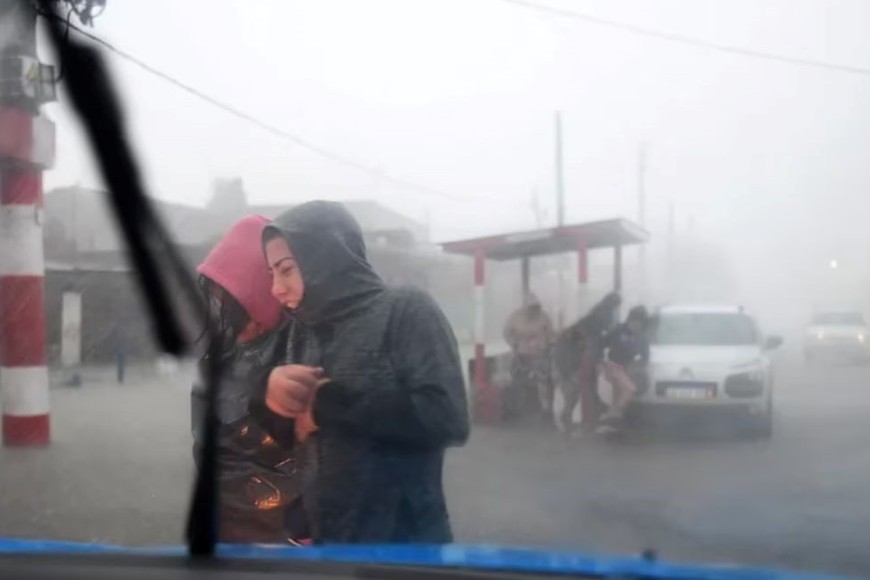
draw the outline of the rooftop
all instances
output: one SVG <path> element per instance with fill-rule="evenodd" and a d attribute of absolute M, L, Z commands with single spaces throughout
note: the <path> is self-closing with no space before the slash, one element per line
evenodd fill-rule
<path fill-rule="evenodd" d="M 483 250 L 488 259 L 501 260 L 511 260 L 526 257 L 572 252 L 577 250 L 581 240 L 585 241 L 587 249 L 621 246 L 643 243 L 649 240 L 649 233 L 639 225 L 627 219 L 611 219 L 552 228 L 470 239 L 443 243 L 445 252 L 472 255 L 478 250 Z"/>

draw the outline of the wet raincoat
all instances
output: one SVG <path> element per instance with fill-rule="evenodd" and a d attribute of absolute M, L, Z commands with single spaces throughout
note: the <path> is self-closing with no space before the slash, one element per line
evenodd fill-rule
<path fill-rule="evenodd" d="M 260 418 L 263 412 L 258 402 L 260 387 L 276 359 L 280 359 L 285 349 L 286 332 L 277 331 L 284 318 L 279 304 L 270 294 L 271 279 L 262 261 L 261 236 L 268 219 L 251 215 L 234 225 L 198 267 L 196 271 L 228 292 L 265 333 L 246 344 L 231 343 L 223 354 L 226 371 L 219 386 L 218 401 L 219 434 L 218 441 L 218 474 L 220 540 L 224 542 L 286 543 L 290 539 L 304 538 L 307 534 L 301 502 L 302 481 L 299 460 L 292 438 L 278 440 L 264 427 Z M 199 447 L 204 398 L 201 386 L 195 385 L 192 394 L 192 420 L 195 448 Z"/>
<path fill-rule="evenodd" d="M 310 458 L 306 470 L 305 504 L 316 542 L 335 543 L 444 543 L 453 540 L 442 485 L 442 472 L 446 447 L 463 444 L 469 432 L 466 396 L 455 337 L 443 313 L 427 293 L 416 289 L 387 287 L 368 263 L 363 237 L 357 222 L 341 204 L 311 201 L 281 215 L 271 227 L 287 240 L 306 284 L 303 299 L 292 315 L 298 324 L 289 343 L 287 362 L 323 367 L 330 382 L 319 388 L 312 413 L 320 430 L 305 443 Z"/>
<path fill-rule="evenodd" d="M 545 355 L 554 337 L 554 332 L 550 319 L 535 297 L 531 297 L 527 305 L 519 309 L 509 317 L 504 330 L 504 338 L 516 355 L 538 357 Z"/>
<path fill-rule="evenodd" d="M 559 378 L 565 400 L 560 420 L 564 428 L 570 429 L 574 409 L 579 399 L 582 401 L 582 424 L 591 429 L 598 422 L 598 417 L 604 406 L 598 394 L 597 383 L 597 368 L 604 355 L 607 334 L 614 325 L 621 298 L 617 293 L 609 293 L 584 317 L 564 330 L 557 339 L 554 348 L 554 367 Z"/>

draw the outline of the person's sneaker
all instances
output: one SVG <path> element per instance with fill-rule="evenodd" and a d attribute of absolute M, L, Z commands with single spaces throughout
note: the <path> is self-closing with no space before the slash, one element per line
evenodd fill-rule
<path fill-rule="evenodd" d="M 620 429 L 613 424 L 603 423 L 596 428 L 596 434 L 600 436 L 610 436 L 615 435 L 620 433 Z"/>

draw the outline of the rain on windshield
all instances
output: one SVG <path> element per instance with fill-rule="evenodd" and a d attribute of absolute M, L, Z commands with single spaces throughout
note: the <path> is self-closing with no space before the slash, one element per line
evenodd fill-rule
<path fill-rule="evenodd" d="M 64 70 L 28 0 L 2 0 L 0 10 L 0 379 L 3 391 L 3 446 L 0 450 L 0 537 L 139 546 L 181 544 L 202 442 L 207 395 L 200 372 L 217 357 L 223 369 L 216 404 L 220 542 L 303 546 L 311 544 L 462 543 L 637 556 L 647 550 L 668 561 L 724 563 L 861 575 L 870 574 L 868 481 L 870 334 L 865 322 L 870 306 L 870 170 L 870 6 L 859 0 L 656 0 L 525 0 L 57 1 L 66 35 L 98 48 L 108 62 L 144 183 L 213 323 L 197 327 L 190 354 L 178 359 L 161 353 L 131 258 L 110 206 L 103 175 L 64 85 Z"/>

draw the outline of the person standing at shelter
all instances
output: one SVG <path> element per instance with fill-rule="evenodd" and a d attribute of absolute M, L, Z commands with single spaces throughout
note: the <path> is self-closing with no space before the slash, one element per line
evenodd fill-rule
<path fill-rule="evenodd" d="M 621 429 L 625 412 L 638 390 L 638 381 L 645 377 L 649 360 L 648 315 L 645 306 L 636 306 L 630 310 L 625 322 L 614 329 L 607 338 L 607 358 L 600 365 L 602 374 L 613 389 L 613 405 L 601 416 L 599 430 L 604 435 Z"/>
<path fill-rule="evenodd" d="M 207 364 L 209 353 L 219 352 L 226 369 L 218 390 L 218 456 L 219 540 L 229 543 L 301 544 L 308 538 L 307 520 L 301 501 L 301 462 L 289 422 L 273 421 L 264 427 L 261 389 L 274 363 L 284 351 L 287 329 L 281 307 L 271 294 L 271 279 L 262 259 L 262 233 L 269 220 L 263 217 L 251 216 L 238 221 L 218 243 L 197 268 L 199 285 L 208 307 L 212 329 L 204 338 L 215 342 L 207 345 L 201 364 Z M 192 394 L 192 417 L 195 451 L 197 458 L 201 442 L 200 430 L 203 418 L 204 394 L 200 385 L 195 385 Z M 286 437 L 272 436 L 286 432 Z"/>
<path fill-rule="evenodd" d="M 456 341 L 444 314 L 428 294 L 418 289 L 388 287 L 369 265 L 362 233 L 356 220 L 341 204 L 314 200 L 282 214 L 264 233 L 264 250 L 273 281 L 272 292 L 306 331 L 306 340 L 297 349 L 292 342 L 286 358 L 289 364 L 274 369 L 266 386 L 265 403 L 274 414 L 308 424 L 302 431 L 310 437 L 305 445 L 313 459 L 306 469 L 305 501 L 316 543 L 444 543 L 453 540 L 442 484 L 445 449 L 465 442 L 469 433 L 466 393 Z"/>
<path fill-rule="evenodd" d="M 531 411 L 536 410 L 546 419 L 552 420 L 553 386 L 550 355 L 550 349 L 554 336 L 552 322 L 535 295 L 529 294 L 525 296 L 524 305 L 509 317 L 504 330 L 504 338 L 512 350 L 511 371 L 511 384 L 507 391 L 506 402 L 506 419 L 518 419 L 524 417 Z"/>
<path fill-rule="evenodd" d="M 607 335 L 616 323 L 621 300 L 620 294 L 611 292 L 592 308 L 587 315 L 564 330 L 557 339 L 554 349 L 554 366 L 558 375 L 565 402 L 563 409 L 558 419 L 559 428 L 568 434 L 574 429 L 573 419 L 576 403 L 581 402 L 581 432 L 594 432 L 597 426 L 599 416 L 604 406 L 597 391 L 598 375 L 598 366 L 603 357 Z"/>

